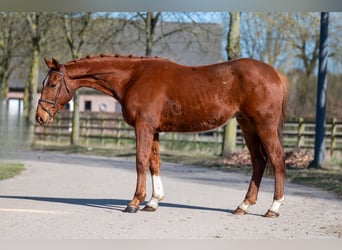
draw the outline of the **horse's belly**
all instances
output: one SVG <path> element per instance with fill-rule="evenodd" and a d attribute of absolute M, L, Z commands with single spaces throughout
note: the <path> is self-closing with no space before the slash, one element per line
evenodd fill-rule
<path fill-rule="evenodd" d="M 163 107 L 160 118 L 160 130 L 164 131 L 185 132 L 200 132 L 214 129 L 226 123 L 238 110 L 233 99 L 229 99 L 226 94 L 221 88 L 221 92 L 210 90 L 203 90 L 199 93 L 196 93 L 196 90 L 192 90 L 192 95 L 181 96 L 183 98 L 168 98 L 168 101 L 162 105 Z M 219 91 L 219 88 L 215 89 Z"/>
<path fill-rule="evenodd" d="M 227 114 L 219 114 L 221 113 L 207 115 L 203 112 L 194 112 L 196 113 L 191 113 L 175 115 L 168 116 L 165 120 L 160 127 L 160 131 L 167 132 L 201 132 L 211 130 L 216 128 L 224 124 L 229 120 L 230 116 Z"/>

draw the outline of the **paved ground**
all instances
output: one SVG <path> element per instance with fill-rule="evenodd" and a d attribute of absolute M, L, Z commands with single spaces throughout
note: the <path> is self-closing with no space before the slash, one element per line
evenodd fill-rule
<path fill-rule="evenodd" d="M 342 201 L 327 192 L 292 184 L 286 184 L 286 203 L 281 209 L 281 217 L 277 219 L 269 219 L 261 217 L 272 202 L 273 180 L 267 179 L 263 181 L 258 204 L 250 209 L 250 214 L 243 216 L 236 216 L 231 213 L 242 200 L 248 187 L 249 176 L 222 172 L 202 168 L 163 163 L 162 170 L 164 187 L 166 196 L 157 212 L 151 213 L 139 211 L 136 215 L 121 212 L 132 197 L 135 187 L 136 176 L 134 162 L 120 158 L 111 158 L 65 154 L 48 152 L 35 152 L 5 153 L 1 150 L 0 159 L 23 162 L 27 169 L 23 174 L 10 180 L 0 181 L 0 239 L 48 239 L 121 238 L 178 239 L 182 238 L 201 239 L 221 238 L 230 239 L 251 239 L 280 238 L 284 239 L 329 238 L 342 238 Z M 148 179 L 148 195 L 150 195 L 150 179 Z"/>

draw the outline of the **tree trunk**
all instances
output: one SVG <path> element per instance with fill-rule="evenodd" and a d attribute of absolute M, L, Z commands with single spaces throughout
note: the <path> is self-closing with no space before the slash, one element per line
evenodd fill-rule
<path fill-rule="evenodd" d="M 146 38 L 145 51 L 145 55 L 147 56 L 151 56 L 154 43 L 155 28 L 158 22 L 161 12 L 157 12 L 156 14 L 153 12 L 147 12 L 146 14 L 146 18 L 143 18 L 145 23 L 145 34 Z"/>
<path fill-rule="evenodd" d="M 0 102 L 5 101 L 6 101 L 8 92 L 9 90 L 9 84 L 8 79 L 6 79 L 5 73 L 0 73 Z"/>
<path fill-rule="evenodd" d="M 227 38 L 227 42 L 226 51 L 228 56 L 228 60 L 229 60 L 241 57 L 240 40 L 240 12 L 230 12 L 230 22 L 228 34 Z M 236 118 L 232 118 L 224 127 L 223 139 L 222 146 L 222 156 L 227 156 L 232 153 L 236 151 L 236 139 L 237 123 Z"/>
<path fill-rule="evenodd" d="M 36 13 L 29 13 L 26 15 L 26 19 L 29 26 L 31 38 L 31 64 L 27 84 L 26 82 L 24 93 L 24 117 L 28 127 L 28 136 L 29 140 L 33 138 L 35 119 L 36 102 L 37 94 L 37 90 L 39 74 L 40 45 L 40 41 L 42 37 L 42 33 L 41 33 L 39 28 L 41 24 L 39 21 L 42 14 Z"/>
<path fill-rule="evenodd" d="M 146 45 L 145 54 L 146 56 L 150 56 L 152 52 L 153 43 L 153 39 L 152 26 L 151 26 L 152 24 L 153 12 L 148 12 L 146 18 L 145 35 L 146 33 Z"/>
<path fill-rule="evenodd" d="M 36 104 L 37 88 L 38 84 L 39 62 L 39 51 L 37 46 L 34 46 L 34 50 L 32 52 L 32 60 L 29 75 L 27 84 L 25 85 L 24 96 L 24 115 L 26 120 L 30 125 L 34 125 L 35 121 L 35 108 Z"/>
<path fill-rule="evenodd" d="M 79 145 L 80 127 L 80 118 L 79 99 L 79 91 L 76 91 L 73 98 L 74 107 L 73 108 L 72 126 L 71 143 L 73 145 Z"/>
<path fill-rule="evenodd" d="M 227 44 L 226 49 L 228 60 L 236 59 L 237 58 L 241 57 L 240 38 L 240 12 L 230 12 L 230 23 L 229 30 L 227 38 Z"/>
<path fill-rule="evenodd" d="M 87 29 L 91 19 L 91 11 L 86 13 L 72 13 L 63 15 L 63 24 L 64 30 L 69 47 L 73 60 L 75 60 L 79 58 L 82 46 L 84 45 L 86 37 Z M 80 122 L 79 95 L 79 91 L 77 90 L 74 95 L 73 100 L 74 105 L 73 110 L 72 125 L 72 129 L 70 141 L 71 145 L 79 145 L 80 129 Z M 75 19 L 75 16 L 80 16 L 79 19 L 81 26 L 79 30 L 75 29 L 75 25 L 72 24 L 78 21 L 78 19 Z M 79 40 L 76 39 L 77 36 Z"/>

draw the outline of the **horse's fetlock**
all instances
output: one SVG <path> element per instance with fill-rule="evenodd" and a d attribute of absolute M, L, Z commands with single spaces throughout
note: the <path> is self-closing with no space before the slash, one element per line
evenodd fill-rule
<path fill-rule="evenodd" d="M 147 194 L 143 195 L 138 195 L 137 198 L 140 202 L 141 203 L 145 201 L 146 195 Z"/>
<path fill-rule="evenodd" d="M 257 199 L 247 198 L 249 199 L 245 199 L 244 202 L 246 205 L 255 205 L 257 203 Z"/>

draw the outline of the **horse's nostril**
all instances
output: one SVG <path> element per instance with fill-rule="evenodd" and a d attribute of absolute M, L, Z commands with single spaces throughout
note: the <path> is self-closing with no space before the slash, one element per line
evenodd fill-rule
<path fill-rule="evenodd" d="M 37 117 L 39 118 L 37 119 L 39 123 L 39 124 L 43 125 L 44 122 L 43 121 L 41 117 Z"/>

